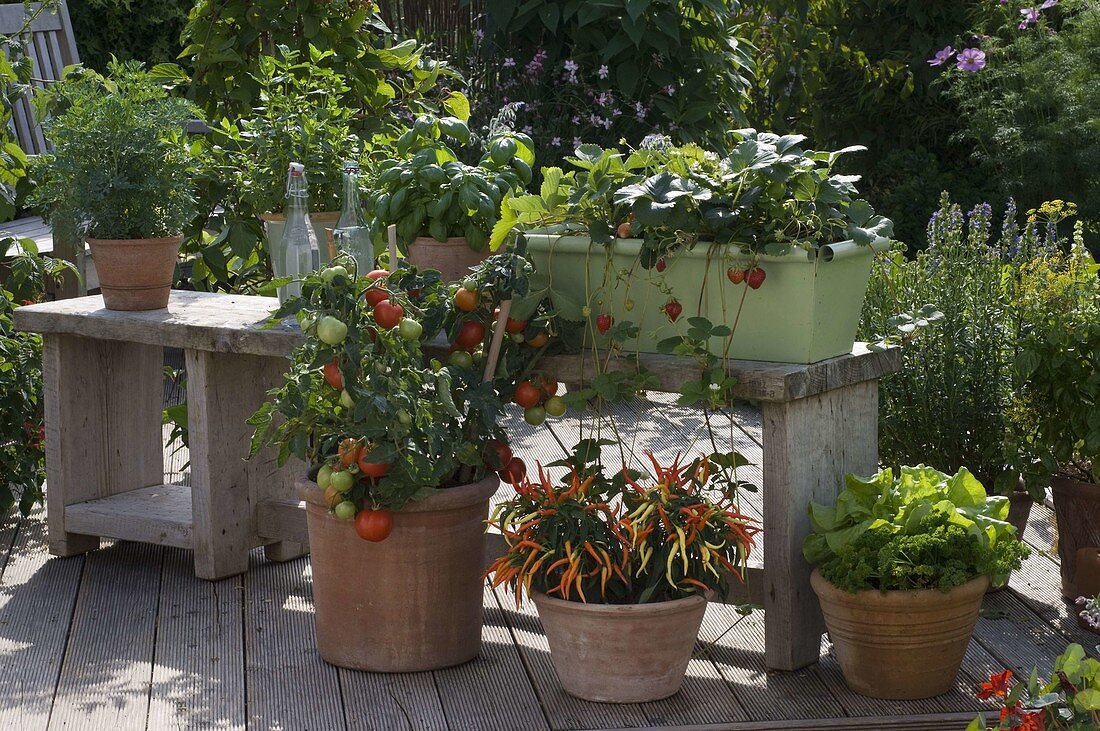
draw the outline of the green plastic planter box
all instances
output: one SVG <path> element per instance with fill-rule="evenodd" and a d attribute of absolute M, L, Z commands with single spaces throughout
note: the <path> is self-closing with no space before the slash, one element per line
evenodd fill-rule
<path fill-rule="evenodd" d="M 821 247 L 814 253 L 799 248 L 784 256 L 759 256 L 756 263 L 767 272 L 763 285 L 755 291 L 743 283 L 735 285 L 726 277 L 727 268 L 743 269 L 749 260 L 737 246 L 700 245 L 667 257 L 665 271 L 643 270 L 638 261 L 641 239 L 618 239 L 611 246 L 593 245 L 588 237 L 547 233 L 526 234 L 529 252 L 537 271 L 533 287 L 550 286 L 556 306 L 567 319 L 583 320 L 582 309 L 587 304 L 592 318 L 609 313 L 617 324 L 628 320 L 639 326 L 638 340 L 623 344 L 626 351 L 656 352 L 659 340 L 688 332 L 688 318 L 698 316 L 735 329 L 731 338 L 711 338 L 710 352 L 739 359 L 794 363 L 811 363 L 848 353 L 852 350 L 874 253 L 889 248 L 888 239 L 880 239 L 870 248 L 846 241 Z M 676 323 L 671 322 L 662 309 L 672 296 L 684 307 Z"/>

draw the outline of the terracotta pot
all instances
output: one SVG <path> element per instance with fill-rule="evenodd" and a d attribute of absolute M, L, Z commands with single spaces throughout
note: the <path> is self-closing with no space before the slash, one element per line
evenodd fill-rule
<path fill-rule="evenodd" d="M 450 282 L 462 280 L 470 274 L 470 268 L 479 265 L 489 254 L 489 250 L 475 251 L 469 248 L 464 237 L 449 237 L 445 243 L 430 237 L 418 237 L 409 245 L 406 257 L 409 262 L 421 269 L 434 269 L 440 271 L 443 281 Z"/>
<path fill-rule="evenodd" d="M 923 699 L 946 693 L 953 688 L 990 580 L 983 575 L 946 593 L 934 589 L 884 592 L 871 590 L 849 593 L 832 585 L 815 569 L 811 575 L 811 584 L 819 599 L 827 628 L 847 685 L 853 691 L 870 697 L 888 699 Z"/>
<path fill-rule="evenodd" d="M 495 474 L 479 482 L 448 489 L 395 512 L 393 532 L 383 542 L 373 543 L 359 538 L 352 521 L 340 520 L 330 513 L 315 482 L 299 480 L 299 493 L 306 501 L 318 650 L 325 661 L 341 667 L 378 672 L 416 672 L 458 665 L 476 657 L 480 651 L 482 620 L 484 528 L 489 499 L 500 486 Z"/>
<path fill-rule="evenodd" d="M 87 239 L 100 281 L 100 286 L 106 309 L 133 311 L 162 309 L 167 306 L 182 236 L 142 239 Z"/>
<path fill-rule="evenodd" d="M 1100 548 L 1094 547 L 1084 547 L 1077 550 L 1075 554 L 1075 586 L 1079 596 L 1096 597 L 1100 592 Z"/>
<path fill-rule="evenodd" d="M 333 228 L 338 221 L 340 215 L 340 211 L 318 211 L 309 214 L 311 224 L 317 239 L 321 264 L 328 263 L 331 259 L 333 254 L 326 232 L 326 228 Z M 287 216 L 281 213 L 263 213 L 260 217 L 264 224 L 265 238 L 270 242 L 276 242 L 281 239 Z"/>
<path fill-rule="evenodd" d="M 1058 532 L 1057 547 L 1061 565 L 1062 593 L 1065 598 L 1075 600 L 1080 594 L 1076 585 L 1076 557 L 1079 548 L 1100 546 L 1100 485 L 1080 481 L 1063 476 L 1054 476 L 1051 481 Z"/>
<path fill-rule="evenodd" d="M 534 592 L 533 596 L 550 648 L 552 661 L 562 688 L 571 695 L 590 701 L 618 703 L 632 703 L 660 700 L 679 692 L 708 602 L 703 596 L 693 596 L 666 602 L 624 605 L 590 604 L 561 600 Z"/>

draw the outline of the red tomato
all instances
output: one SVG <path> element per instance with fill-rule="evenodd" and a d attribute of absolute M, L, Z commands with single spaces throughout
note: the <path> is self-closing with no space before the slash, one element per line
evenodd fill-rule
<path fill-rule="evenodd" d="M 485 327 L 481 322 L 475 321 L 467 321 L 462 324 L 458 334 L 455 340 L 455 344 L 462 348 L 469 348 L 474 347 L 483 341 L 485 334 Z"/>
<path fill-rule="evenodd" d="M 338 450 L 338 458 L 342 467 L 347 468 L 358 461 L 362 453 L 362 447 L 357 440 L 350 438 L 346 438 L 340 442 Z"/>
<path fill-rule="evenodd" d="M 374 281 L 390 276 L 390 272 L 386 270 L 377 269 L 369 272 L 366 275 L 368 278 Z"/>
<path fill-rule="evenodd" d="M 380 328 L 388 330 L 393 327 L 398 325 L 404 315 L 404 310 L 400 305 L 394 304 L 388 300 L 383 300 L 374 306 L 373 313 L 375 320 Z"/>
<path fill-rule="evenodd" d="M 527 320 L 515 320 L 508 317 L 505 328 L 506 332 L 512 334 L 523 332 L 527 326 Z"/>
<path fill-rule="evenodd" d="M 526 409 L 537 405 L 541 400 L 542 394 L 541 390 L 528 381 L 523 381 L 517 386 L 514 397 L 514 402 Z"/>
<path fill-rule="evenodd" d="M 508 465 L 513 456 L 511 449 L 507 444 L 499 440 L 494 439 L 487 442 L 483 451 L 483 459 L 487 467 L 496 470 L 502 470 Z"/>
<path fill-rule="evenodd" d="M 332 360 L 323 367 L 324 379 L 329 386 L 338 391 L 342 391 L 344 387 L 342 375 L 337 359 Z"/>
<path fill-rule="evenodd" d="M 364 298 L 372 307 L 389 298 L 390 295 L 388 290 L 382 287 L 375 287 L 368 289 L 365 293 Z"/>
<path fill-rule="evenodd" d="M 379 542 L 385 540 L 392 532 L 394 520 L 392 511 L 384 509 L 377 510 L 366 509 L 359 511 L 355 518 L 355 530 L 362 539 L 373 542 Z"/>
<path fill-rule="evenodd" d="M 372 478 L 379 478 L 385 476 L 390 471 L 391 467 L 388 463 L 374 463 L 364 461 L 365 457 L 361 454 L 357 461 L 361 476 Z"/>
<path fill-rule="evenodd" d="M 505 481 L 513 485 L 519 484 L 527 473 L 527 469 L 523 459 L 516 457 L 512 457 L 508 462 L 504 469 L 499 472 L 499 476 Z"/>
<path fill-rule="evenodd" d="M 559 384 L 555 379 L 543 376 L 542 390 L 548 397 L 556 395 L 559 388 Z"/>

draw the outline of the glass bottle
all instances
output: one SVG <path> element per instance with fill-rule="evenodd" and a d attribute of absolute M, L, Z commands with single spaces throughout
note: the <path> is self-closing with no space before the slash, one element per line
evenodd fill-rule
<path fill-rule="evenodd" d="M 320 263 L 318 243 L 308 215 L 309 199 L 304 165 L 293 161 L 288 168 L 286 219 L 279 251 L 274 253 L 272 260 L 275 277 L 292 277 L 296 280 L 319 268 Z M 292 297 L 301 296 L 301 285 L 299 281 L 294 281 L 278 289 L 280 304 Z"/>
<path fill-rule="evenodd" d="M 360 170 L 357 162 L 348 161 L 343 164 L 343 208 L 333 232 L 334 241 L 338 250 L 350 254 L 356 260 L 358 277 L 364 275 L 374 268 L 374 249 L 360 202 L 358 177 Z"/>

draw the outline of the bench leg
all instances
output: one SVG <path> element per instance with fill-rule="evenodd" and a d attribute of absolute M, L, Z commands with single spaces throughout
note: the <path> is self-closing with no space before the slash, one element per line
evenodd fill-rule
<path fill-rule="evenodd" d="M 97 549 L 100 538 L 65 531 L 65 509 L 68 505 L 163 483 L 163 454 L 161 424 L 163 389 L 163 359 L 161 347 L 129 343 L 88 339 L 76 336 L 48 334 L 43 336 L 44 409 L 46 426 L 47 516 L 49 550 L 56 556 L 71 556 Z"/>
<path fill-rule="evenodd" d="M 763 404 L 763 487 L 765 543 L 764 571 L 765 581 L 765 658 L 768 669 L 792 671 L 818 661 L 824 625 L 818 602 L 809 583 L 811 568 L 802 556 L 802 542 L 811 530 L 807 507 L 810 500 L 825 503 L 834 501 L 848 472 L 868 475 L 877 470 L 878 382 L 869 381 L 786 403 Z"/>

